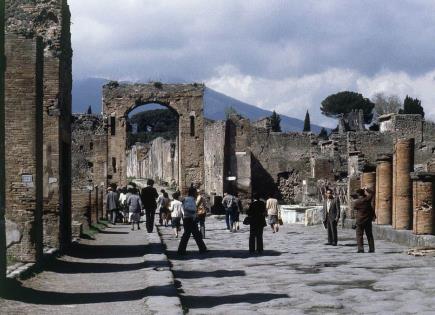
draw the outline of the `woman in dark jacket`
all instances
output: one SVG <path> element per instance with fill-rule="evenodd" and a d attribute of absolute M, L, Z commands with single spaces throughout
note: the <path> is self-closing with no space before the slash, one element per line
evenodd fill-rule
<path fill-rule="evenodd" d="M 250 205 L 247 213 L 249 218 L 250 229 L 249 246 L 249 251 L 252 255 L 256 250 L 259 255 L 263 252 L 263 230 L 266 225 L 266 219 L 265 221 L 266 213 L 266 206 L 264 202 L 258 199 L 258 196 L 254 196 L 253 202 Z"/>

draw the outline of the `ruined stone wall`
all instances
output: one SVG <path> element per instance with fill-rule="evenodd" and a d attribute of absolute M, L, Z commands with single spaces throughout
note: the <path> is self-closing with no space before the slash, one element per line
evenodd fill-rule
<path fill-rule="evenodd" d="M 105 186 L 106 174 L 105 176 L 107 149 L 107 132 L 103 118 L 95 115 L 77 114 L 73 116 L 72 131 L 72 178 L 71 180 L 73 192 L 72 197 L 72 219 L 75 224 L 79 223 L 87 227 L 88 225 L 97 221 L 97 217 L 102 217 L 102 205 L 96 195 L 105 190 Z"/>
<path fill-rule="evenodd" d="M 264 129 L 251 128 L 251 143 L 250 147 L 252 154 L 252 190 L 261 194 L 269 194 L 274 191 L 277 191 L 277 186 L 278 174 L 297 170 L 301 178 L 305 178 L 310 177 L 310 173 L 311 141 L 312 135 L 305 133 L 280 133 L 268 132 Z"/>
<path fill-rule="evenodd" d="M 382 133 L 374 131 L 363 131 L 361 132 L 348 132 L 347 137 L 348 147 L 350 151 L 359 151 L 364 155 L 364 159 L 369 163 L 375 165 L 378 155 L 383 153 L 387 153 L 392 154 L 393 150 L 394 140 L 390 133 Z"/>
<path fill-rule="evenodd" d="M 6 35 L 5 50 L 7 61 L 5 77 L 5 127 L 7 131 L 5 138 L 6 154 L 5 158 L 6 180 L 6 206 L 7 254 L 20 261 L 36 261 L 41 257 L 42 251 L 42 170 L 43 114 L 43 51 L 41 39 L 36 37 L 27 38 L 21 35 L 10 33 Z"/>
<path fill-rule="evenodd" d="M 43 59 L 44 87 L 43 94 L 44 99 L 43 124 L 44 182 L 43 186 L 44 194 L 44 242 L 46 246 L 57 247 L 68 244 L 70 240 L 70 210 L 71 206 L 70 177 L 71 162 L 70 149 L 70 126 L 72 75 L 71 71 L 72 53 L 70 35 L 70 11 L 66 0 L 27 1 L 23 0 L 6 0 L 6 32 L 10 34 L 19 34 L 29 38 L 40 35 L 44 46 Z"/>
<path fill-rule="evenodd" d="M 223 121 L 218 121 L 214 122 L 209 122 L 205 124 L 204 145 L 204 157 L 205 179 L 205 194 L 212 195 L 223 196 L 224 170 L 224 157 L 225 137 L 226 123 Z"/>

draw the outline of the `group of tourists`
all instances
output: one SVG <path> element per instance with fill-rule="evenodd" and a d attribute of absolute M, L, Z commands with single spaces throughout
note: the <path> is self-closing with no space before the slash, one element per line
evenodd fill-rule
<path fill-rule="evenodd" d="M 136 225 L 139 230 L 141 216 L 146 215 L 146 228 L 148 233 L 153 232 L 156 211 L 158 210 L 160 225 L 167 227 L 170 222 L 175 238 L 179 237 L 182 220 L 184 229 L 178 248 L 178 254 L 182 255 L 186 253 L 187 244 L 192 234 L 201 253 L 207 251 L 204 241 L 206 231 L 205 226 L 206 215 L 209 211 L 208 203 L 201 190 L 197 190 L 193 185 L 189 188 L 187 196 L 182 197 L 180 192 L 173 193 L 171 201 L 168 193 L 163 189 L 158 193 L 154 186 L 154 180 L 147 180 L 147 186 L 139 190 L 133 183 L 117 191 L 113 187 L 109 187 L 106 199 L 107 210 L 110 215 L 111 223 L 115 224 L 119 221 L 130 224 L 133 231 Z M 250 226 L 249 243 L 249 252 L 259 254 L 263 253 L 263 229 L 269 224 L 273 233 L 277 233 L 282 222 L 276 195 L 271 196 L 265 201 L 255 193 L 247 211 L 247 216 L 243 223 Z M 358 252 L 364 252 L 363 236 L 364 232 L 368 238 L 369 252 L 375 252 L 372 230 L 372 222 L 376 217 L 372 202 L 373 193 L 369 188 L 359 189 L 351 196 L 353 200 L 351 206 L 356 213 L 356 224 L 355 224 Z M 327 188 L 323 205 L 323 223 L 328 235 L 328 241 L 325 245 L 337 246 L 338 241 L 337 232 L 337 227 L 340 217 L 341 208 L 339 199 L 335 197 L 332 189 Z M 235 232 L 240 229 L 239 217 L 243 209 L 242 203 L 238 196 L 225 191 L 222 201 L 222 205 L 225 210 L 225 217 L 226 229 L 230 232 Z"/>

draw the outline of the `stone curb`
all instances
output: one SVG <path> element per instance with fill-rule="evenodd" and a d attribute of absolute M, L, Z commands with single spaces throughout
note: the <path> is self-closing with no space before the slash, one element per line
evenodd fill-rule
<path fill-rule="evenodd" d="M 381 225 L 373 224 L 372 226 L 373 234 L 375 239 L 380 239 L 385 240 L 403 245 L 410 247 L 427 248 L 435 248 L 435 235 L 417 235 L 413 234 L 412 230 L 397 230 L 393 229 L 391 225 Z M 352 224 L 356 221 L 352 219 L 345 219 L 345 228 L 351 228 Z"/>
<path fill-rule="evenodd" d="M 43 257 L 40 263 L 36 263 L 32 262 L 28 263 L 17 263 L 7 268 L 6 275 L 6 279 L 19 279 L 24 278 L 28 276 L 42 266 L 49 260 L 58 255 L 59 250 L 55 248 L 48 248 L 43 251 Z"/>
<path fill-rule="evenodd" d="M 170 263 L 167 257 L 157 226 L 155 226 L 156 231 L 152 233 L 144 233 L 150 247 L 150 252 L 143 256 L 145 267 L 145 274 L 147 286 L 147 296 L 145 299 L 146 314 L 180 315 L 184 314 L 179 296 L 175 287 L 174 279 Z"/>

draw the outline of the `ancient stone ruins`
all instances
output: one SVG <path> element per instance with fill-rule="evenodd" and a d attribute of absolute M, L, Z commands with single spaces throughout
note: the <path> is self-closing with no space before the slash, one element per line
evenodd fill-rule
<path fill-rule="evenodd" d="M 348 204 L 350 193 L 360 186 L 371 186 L 376 192 L 377 225 L 391 225 L 394 229 L 412 230 L 415 235 L 435 233 L 433 206 L 435 161 L 435 124 L 425 120 L 419 115 L 390 114 L 380 117 L 380 131 L 366 131 L 360 113 L 353 113 L 352 118 L 342 118 L 339 130 L 323 140 L 313 133 L 273 133 L 266 120 L 255 122 L 233 114 L 225 121 L 211 121 L 204 118 L 203 106 L 204 84 L 124 84 L 112 81 L 103 87 L 102 114 L 71 114 L 72 56 L 69 7 L 66 0 L 29 1 L 9 0 L 7 4 L 5 50 L 7 61 L 5 75 L 6 182 L 5 229 L 0 231 L 6 235 L 6 245 L 1 248 L 1 256 L 20 262 L 40 262 L 45 250 L 67 248 L 73 238 L 79 237 L 81 230 L 105 216 L 104 197 L 108 185 L 125 186 L 129 180 L 153 178 L 159 184 L 172 186 L 184 193 L 192 184 L 205 190 L 212 203 L 218 203 L 225 191 L 237 192 L 246 205 L 254 192 L 266 197 L 276 193 L 287 204 L 317 205 L 322 202 L 322 194 L 326 186 L 334 187 L 344 206 Z M 161 104 L 172 110 L 178 117 L 179 124 L 177 140 L 156 139 L 150 143 L 139 143 L 127 148 L 128 114 L 137 107 L 151 103 Z M 3 258 L 2 277 L 6 273 Z M 352 217 L 352 211 L 348 210 L 348 218 Z"/>

